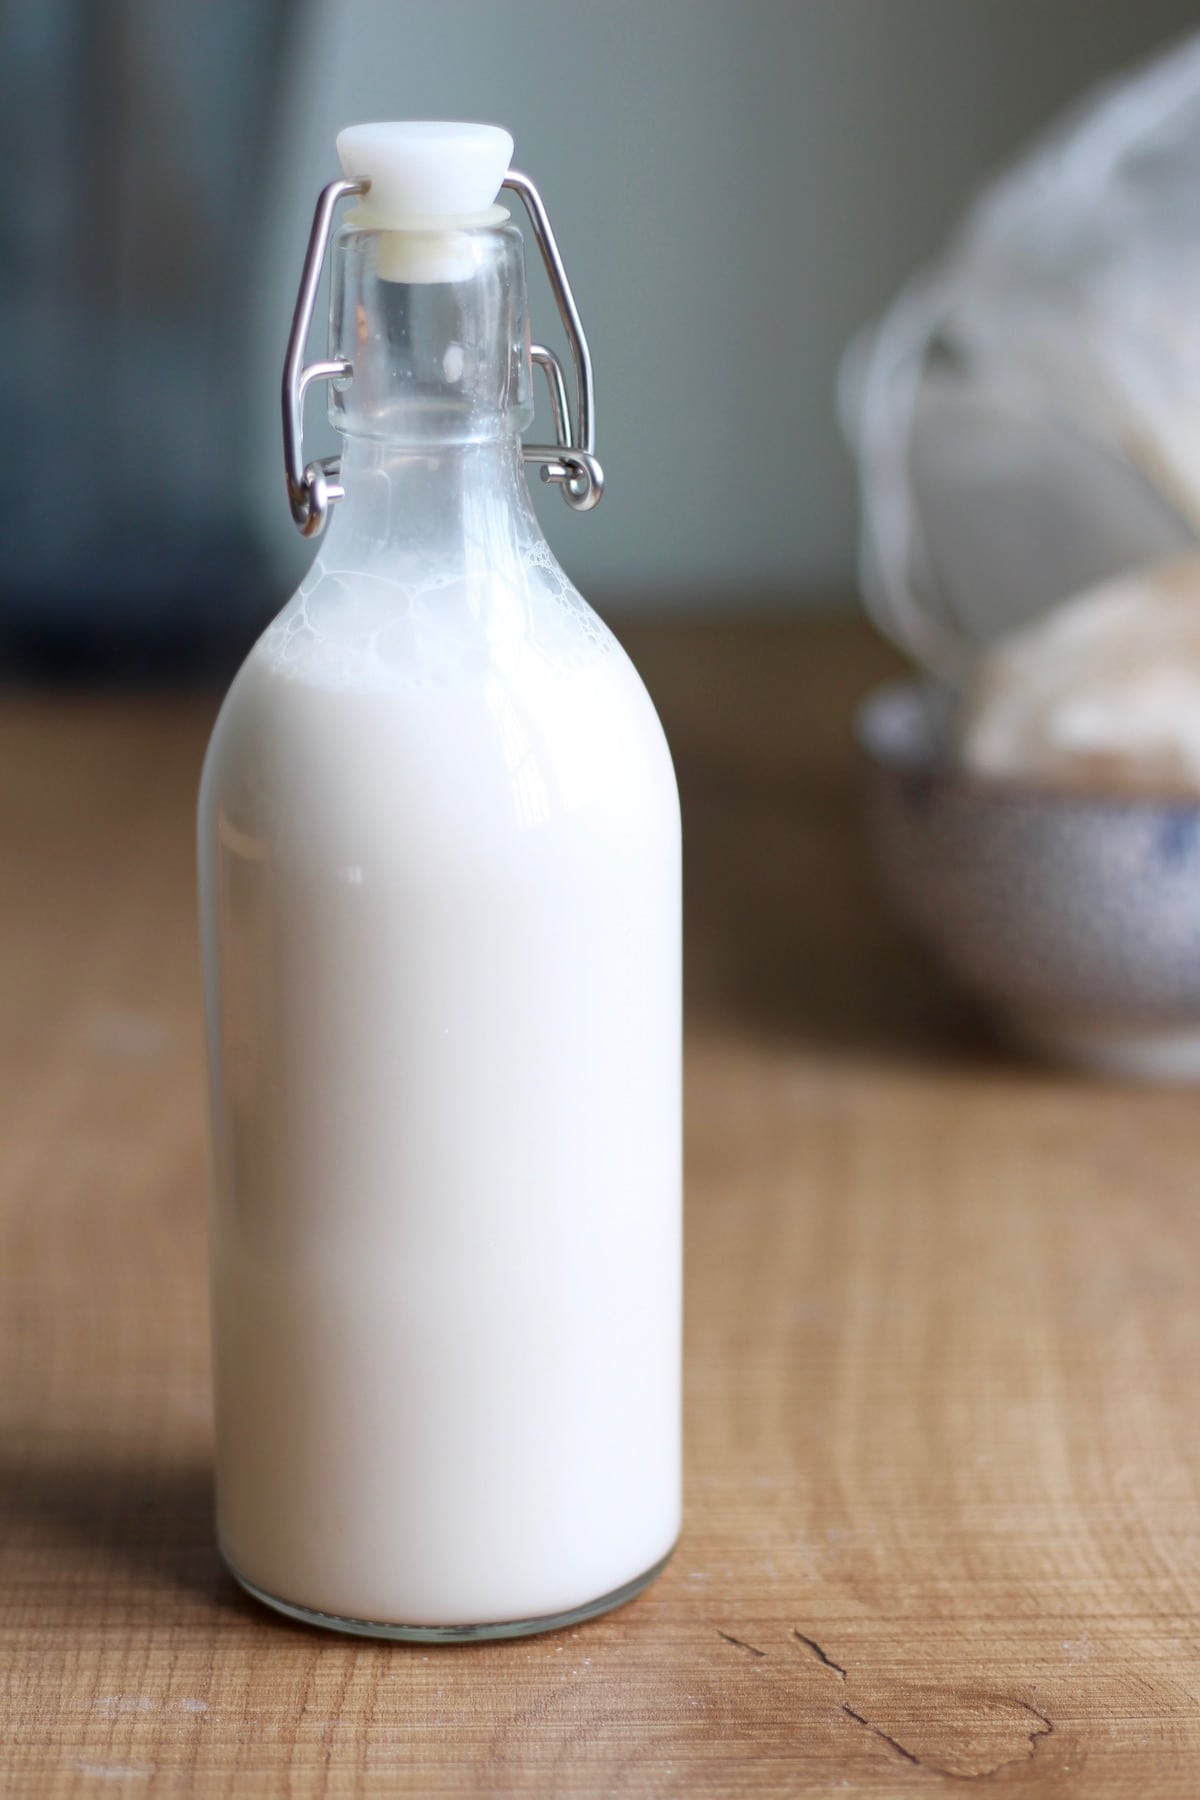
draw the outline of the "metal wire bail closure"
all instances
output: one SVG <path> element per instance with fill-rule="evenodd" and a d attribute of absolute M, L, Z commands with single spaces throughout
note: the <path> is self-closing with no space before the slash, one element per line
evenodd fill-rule
<path fill-rule="evenodd" d="M 534 183 L 522 173 L 510 169 L 502 184 L 520 197 L 533 228 L 571 350 L 577 389 L 576 412 L 572 420 L 565 376 L 557 355 L 543 344 L 531 345 L 531 359 L 547 374 L 556 441 L 553 445 L 522 445 L 524 461 L 539 464 L 542 480 L 559 486 L 567 505 L 577 512 L 591 510 L 603 496 L 604 475 L 594 452 L 594 379 L 589 349 L 575 301 L 545 206 Z M 345 495 L 339 481 L 340 459 L 335 456 L 303 463 L 303 398 L 313 382 L 351 379 L 352 363 L 341 358 L 305 363 L 304 358 L 336 207 L 343 198 L 366 193 L 371 185 L 367 179 L 338 179 L 322 189 L 315 210 L 289 334 L 281 394 L 285 475 L 292 518 L 303 536 L 316 537 L 324 527 L 331 506 Z"/>
<path fill-rule="evenodd" d="M 603 495 L 604 475 L 595 453 L 594 420 L 594 377 L 587 340 L 549 217 L 539 192 L 528 176 L 511 169 L 501 185 L 520 197 L 534 231 L 573 357 L 577 390 L 577 406 L 574 432 L 570 420 L 564 375 L 555 353 L 540 344 L 531 347 L 531 357 L 546 372 L 550 387 L 556 439 L 554 446 L 523 445 L 524 461 L 540 464 L 542 480 L 560 485 L 564 499 L 573 510 L 586 512 L 598 504 Z"/>
<path fill-rule="evenodd" d="M 304 537 L 317 536 L 324 526 L 330 506 L 344 494 L 337 482 L 338 458 L 326 458 L 304 465 L 302 448 L 304 395 L 314 381 L 348 378 L 353 371 L 350 363 L 342 359 L 304 364 L 304 357 L 336 206 L 346 196 L 365 193 L 370 185 L 366 180 L 341 179 L 328 184 L 319 196 L 309 237 L 296 304 L 290 328 L 282 382 L 282 420 L 285 473 L 289 502 L 294 522 Z"/>

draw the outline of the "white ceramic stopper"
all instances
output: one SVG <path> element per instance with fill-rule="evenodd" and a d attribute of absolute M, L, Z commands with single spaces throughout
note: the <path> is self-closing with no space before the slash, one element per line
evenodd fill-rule
<path fill-rule="evenodd" d="M 472 227 L 494 225 L 508 216 L 505 210 L 494 203 L 512 158 L 513 137 L 501 127 L 483 124 L 424 121 L 399 121 L 352 125 L 337 134 L 337 151 L 346 176 L 367 178 L 372 185 L 349 217 L 353 225 L 382 232 L 379 269 L 384 280 L 432 282 L 463 279 L 471 273 L 472 258 L 459 234 Z"/>

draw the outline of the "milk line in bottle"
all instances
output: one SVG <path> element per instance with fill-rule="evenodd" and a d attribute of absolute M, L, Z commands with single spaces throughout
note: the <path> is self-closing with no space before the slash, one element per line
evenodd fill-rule
<path fill-rule="evenodd" d="M 337 142 L 347 179 L 321 196 L 294 327 L 285 396 L 289 497 L 302 531 L 327 529 L 302 587 L 255 645 L 226 698 L 206 756 L 199 810 L 200 893 L 212 1102 L 211 1261 L 219 1538 L 242 1585 L 285 1613 L 350 1631 L 415 1639 L 513 1635 L 585 1617 L 631 1596 L 659 1570 L 676 1540 L 680 1508 L 680 837 L 676 784 L 660 723 L 634 667 L 552 558 L 527 494 L 525 462 L 538 465 L 578 511 L 599 498 L 590 359 L 538 191 L 508 167 L 513 141 L 494 126 L 399 124 L 349 128 Z M 534 413 L 522 237 L 495 199 L 503 181 L 528 207 L 568 329 L 577 379 L 574 413 L 556 360 L 535 348 L 550 377 L 558 444 L 522 446 Z M 324 379 L 344 446 L 339 468 L 303 463 L 298 440 L 302 393 Z M 302 368 L 304 339 L 335 205 L 354 199 L 333 244 L 330 359 Z"/>

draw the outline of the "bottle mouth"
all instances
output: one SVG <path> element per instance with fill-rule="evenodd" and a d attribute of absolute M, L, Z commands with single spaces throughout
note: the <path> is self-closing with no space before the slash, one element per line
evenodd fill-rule
<path fill-rule="evenodd" d="M 413 221 L 401 226 L 380 226 L 362 207 L 348 214 L 338 243 L 354 239 L 370 239 L 374 245 L 373 266 L 379 281 L 424 285 L 460 283 L 474 279 L 487 262 L 492 235 L 510 223 L 509 210 L 498 205 L 477 216 L 455 220 Z"/>

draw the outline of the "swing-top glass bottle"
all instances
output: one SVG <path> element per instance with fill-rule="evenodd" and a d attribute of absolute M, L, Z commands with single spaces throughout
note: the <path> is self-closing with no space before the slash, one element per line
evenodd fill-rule
<path fill-rule="evenodd" d="M 537 190 L 506 168 L 512 140 L 489 127 L 355 127 L 338 141 L 347 175 L 319 204 L 284 383 L 289 492 L 296 523 L 313 535 L 330 519 L 309 575 L 248 656 L 225 702 L 205 761 L 198 848 L 214 1129 L 211 1238 L 219 1531 L 224 1555 L 242 1584 L 280 1610 L 343 1629 L 412 1638 L 509 1635 L 587 1616 L 638 1591 L 668 1557 L 679 1527 L 680 1154 L 680 841 L 676 784 L 658 718 L 630 661 L 555 563 L 530 504 L 524 465 L 539 464 L 580 511 L 600 495 L 587 347 Z M 578 379 L 573 413 L 556 359 L 532 346 L 549 377 L 559 444 L 522 446 L 534 412 L 521 235 L 492 201 L 503 177 L 527 204 L 567 322 Z M 339 468 L 301 464 L 299 433 L 303 390 L 325 378 L 344 446 Z M 304 366 L 304 342 L 335 206 L 358 199 L 333 248 L 330 358 Z"/>

